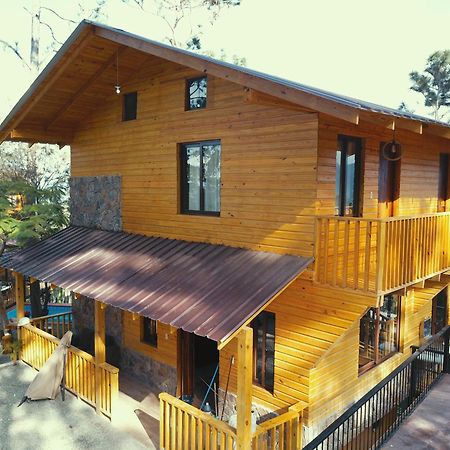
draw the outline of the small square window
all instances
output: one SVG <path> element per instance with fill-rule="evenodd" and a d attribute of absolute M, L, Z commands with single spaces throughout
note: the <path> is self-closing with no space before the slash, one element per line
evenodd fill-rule
<path fill-rule="evenodd" d="M 122 113 L 122 120 L 125 121 L 135 120 L 137 117 L 137 92 L 132 92 L 130 93 L 124 94 L 123 98 Z"/>
<path fill-rule="evenodd" d="M 207 103 L 207 77 L 202 77 L 198 78 L 187 80 L 186 87 L 186 110 L 193 110 L 198 109 L 205 108 Z"/>
<path fill-rule="evenodd" d="M 157 346 L 157 321 L 143 316 L 141 324 L 141 341 L 152 346 L 156 348 Z"/>

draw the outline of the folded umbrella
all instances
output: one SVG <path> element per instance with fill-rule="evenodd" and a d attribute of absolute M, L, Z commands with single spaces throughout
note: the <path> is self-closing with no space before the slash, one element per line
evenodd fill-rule
<path fill-rule="evenodd" d="M 65 369 L 65 364 L 67 353 L 67 349 L 71 346 L 72 333 L 71 331 L 67 331 L 61 340 L 58 346 L 40 370 L 28 388 L 23 399 L 18 406 L 27 400 L 55 399 L 61 386 L 63 380 Z"/>

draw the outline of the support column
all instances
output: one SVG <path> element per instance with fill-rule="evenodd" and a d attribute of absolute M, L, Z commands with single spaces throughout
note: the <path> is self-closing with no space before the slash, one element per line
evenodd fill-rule
<path fill-rule="evenodd" d="M 237 378 L 237 450 L 250 450 L 252 439 L 251 420 L 252 398 L 253 346 L 253 330 L 249 327 L 244 327 L 240 332 L 238 336 L 238 344 L 237 367 L 238 371 Z"/>
<path fill-rule="evenodd" d="M 100 365 L 106 363 L 106 348 L 105 341 L 106 343 L 105 328 L 105 315 L 106 305 L 94 299 L 95 319 L 94 348 L 95 348 L 95 376 L 96 398 L 96 412 L 100 415 L 101 395 L 102 390 L 101 385 L 102 381 Z"/>
<path fill-rule="evenodd" d="M 16 272 L 14 273 L 15 281 L 15 293 L 16 307 L 16 311 L 17 321 L 24 317 L 24 303 L 25 299 L 24 280 L 24 276 L 21 274 Z"/>

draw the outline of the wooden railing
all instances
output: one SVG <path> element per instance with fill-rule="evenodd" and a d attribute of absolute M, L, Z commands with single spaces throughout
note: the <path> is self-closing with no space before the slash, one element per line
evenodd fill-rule
<path fill-rule="evenodd" d="M 32 325 L 60 339 L 68 331 L 72 329 L 72 312 L 65 312 L 52 315 L 49 315 L 31 319 L 30 321 Z"/>
<path fill-rule="evenodd" d="M 291 406 L 287 412 L 257 425 L 257 431 L 253 434 L 252 445 L 252 450 L 260 450 L 277 449 L 294 450 L 302 448 L 302 411 L 306 405 L 304 403 Z"/>
<path fill-rule="evenodd" d="M 400 217 L 380 219 L 366 219 L 362 218 L 327 216 L 317 218 L 316 239 L 316 256 L 315 281 L 321 283 L 342 288 L 348 288 L 378 295 L 399 289 L 446 271 L 450 268 L 450 213 L 438 213 L 413 217 Z"/>
<path fill-rule="evenodd" d="M 160 399 L 160 448 L 167 450 L 232 450 L 236 449 L 236 430 L 225 422 L 221 421 L 206 413 L 166 393 L 161 393 L 159 397 Z"/>
<path fill-rule="evenodd" d="M 73 346 L 68 349 L 66 368 L 66 388 L 108 417 L 112 416 L 118 396 L 118 369 L 106 363 L 96 366 L 95 357 Z M 32 325 L 20 326 L 20 335 L 21 347 L 20 354 L 22 360 L 37 370 L 41 368 L 59 344 L 59 339 Z M 101 381 L 97 390 L 96 381 L 96 369 L 99 374 L 97 378 Z"/>

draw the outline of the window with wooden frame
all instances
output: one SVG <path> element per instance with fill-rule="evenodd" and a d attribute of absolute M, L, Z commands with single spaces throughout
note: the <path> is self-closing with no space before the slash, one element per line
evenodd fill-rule
<path fill-rule="evenodd" d="M 275 349 L 275 314 L 270 312 L 263 311 L 253 320 L 251 325 L 253 330 L 253 382 L 272 393 L 274 389 L 274 371 Z"/>
<path fill-rule="evenodd" d="M 204 142 L 182 144 L 180 147 L 181 202 L 181 213 L 188 214 L 207 215 L 220 216 L 220 194 L 221 172 L 220 162 L 221 156 L 221 146 L 220 141 L 208 141 Z"/>
<path fill-rule="evenodd" d="M 361 196 L 362 192 L 362 160 L 363 156 L 362 141 L 360 138 L 338 135 L 338 148 L 336 154 L 336 193 L 335 214 L 341 216 L 361 216 L 362 208 Z"/>
<path fill-rule="evenodd" d="M 157 321 L 146 317 L 142 317 L 141 322 L 141 341 L 152 346 L 156 348 L 157 346 Z"/>
<path fill-rule="evenodd" d="M 132 93 L 127 93 L 123 95 L 122 112 L 122 121 L 126 121 L 135 120 L 137 117 L 137 92 L 130 92 Z"/>
<path fill-rule="evenodd" d="M 360 320 L 359 362 L 359 371 L 363 372 L 372 367 L 384 361 L 399 351 L 400 319 L 400 312 L 401 308 L 400 297 L 401 296 L 390 294 L 384 296 L 382 305 L 378 308 L 370 308 Z"/>
<path fill-rule="evenodd" d="M 186 81 L 186 98 L 185 107 L 187 111 L 191 110 L 195 110 L 205 108 L 207 104 L 207 77 L 200 77 L 198 78 L 194 78 Z"/>

